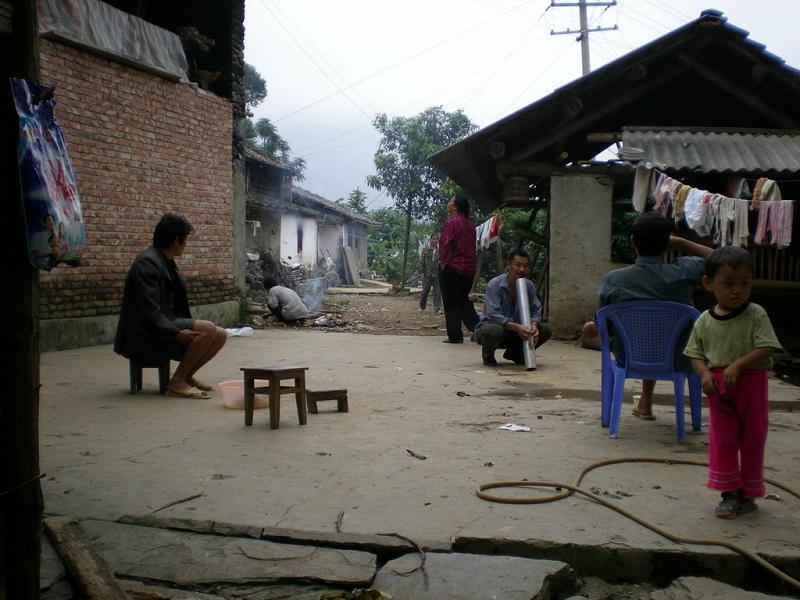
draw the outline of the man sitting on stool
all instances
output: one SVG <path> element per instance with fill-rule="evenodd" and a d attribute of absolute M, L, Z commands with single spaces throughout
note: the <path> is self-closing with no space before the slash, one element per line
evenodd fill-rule
<path fill-rule="evenodd" d="M 172 396 L 207 399 L 212 386 L 197 379 L 195 373 L 220 351 L 227 339 L 225 331 L 210 321 L 192 319 L 186 289 L 177 269 L 175 259 L 183 254 L 193 226 L 180 215 L 168 213 L 163 216 L 154 229 L 153 245 L 138 256 L 131 267 L 126 280 L 114 347 L 115 352 L 127 358 L 146 364 L 159 364 L 174 360 L 179 361 L 178 367 L 167 385 L 167 393 Z"/>
<path fill-rule="evenodd" d="M 550 338 L 551 333 L 549 327 L 541 322 L 541 304 L 537 297 L 534 284 L 528 278 L 530 271 L 530 258 L 527 252 L 518 248 L 509 254 L 507 265 L 507 272 L 492 279 L 487 286 L 482 313 L 474 333 L 474 341 L 482 346 L 482 357 L 484 366 L 494 366 L 498 364 L 494 355 L 496 348 L 505 348 L 503 357 L 517 364 L 524 364 L 524 359 L 522 345 L 532 338 L 537 348 Z M 517 303 L 517 281 L 521 278 L 527 280 L 527 285 L 531 323 L 529 328 L 520 323 L 521 318 Z"/>

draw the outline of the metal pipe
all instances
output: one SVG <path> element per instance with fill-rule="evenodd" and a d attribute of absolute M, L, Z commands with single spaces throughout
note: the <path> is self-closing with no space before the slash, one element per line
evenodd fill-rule
<path fill-rule="evenodd" d="M 517 301 L 519 312 L 523 326 L 527 328 L 531 327 L 531 320 L 529 299 L 528 294 L 527 279 L 521 277 L 516 280 L 517 296 Z M 529 337 L 528 341 L 523 341 L 522 346 L 523 356 L 526 369 L 530 371 L 536 369 L 535 347 L 533 337 Z"/>

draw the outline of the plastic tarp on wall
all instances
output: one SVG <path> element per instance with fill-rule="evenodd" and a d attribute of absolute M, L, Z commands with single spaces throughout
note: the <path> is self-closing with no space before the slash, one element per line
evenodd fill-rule
<path fill-rule="evenodd" d="M 39 0 L 39 31 L 41 35 L 58 39 L 90 49 L 132 65 L 140 67 L 171 79 L 186 81 L 187 62 L 180 38 L 173 33 L 97 0 Z"/>

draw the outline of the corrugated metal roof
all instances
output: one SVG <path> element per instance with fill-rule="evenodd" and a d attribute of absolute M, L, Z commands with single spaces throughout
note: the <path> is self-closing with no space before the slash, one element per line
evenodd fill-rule
<path fill-rule="evenodd" d="M 633 130 L 624 128 L 622 137 L 624 148 L 641 148 L 644 152 L 644 159 L 654 163 L 661 163 L 677 171 L 686 170 L 705 173 L 772 174 L 800 174 L 800 133 L 772 132 L 744 132 L 732 130 L 716 131 L 700 131 L 668 129 Z"/>
<path fill-rule="evenodd" d="M 430 161 L 462 187 L 483 209 L 492 209 L 502 203 L 502 188 L 497 169 L 504 162 L 534 161 L 557 164 L 591 159 L 608 145 L 587 140 L 587 132 L 620 132 L 624 126 L 652 127 L 759 128 L 800 129 L 800 72 L 750 38 L 749 32 L 730 24 L 720 11 L 706 10 L 695 20 L 556 90 L 551 94 L 486 127 L 430 157 Z"/>

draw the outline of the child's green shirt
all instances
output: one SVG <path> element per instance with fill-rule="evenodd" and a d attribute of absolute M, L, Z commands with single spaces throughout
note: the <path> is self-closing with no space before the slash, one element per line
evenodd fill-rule
<path fill-rule="evenodd" d="M 687 357 L 705 360 L 710 368 L 726 367 L 756 348 L 781 348 L 766 311 L 760 305 L 749 303 L 729 315 L 719 316 L 713 312 L 713 308 L 702 313 L 695 323 L 684 353 Z M 773 360 L 769 358 L 761 364 L 751 367 L 757 369 L 772 369 Z"/>

